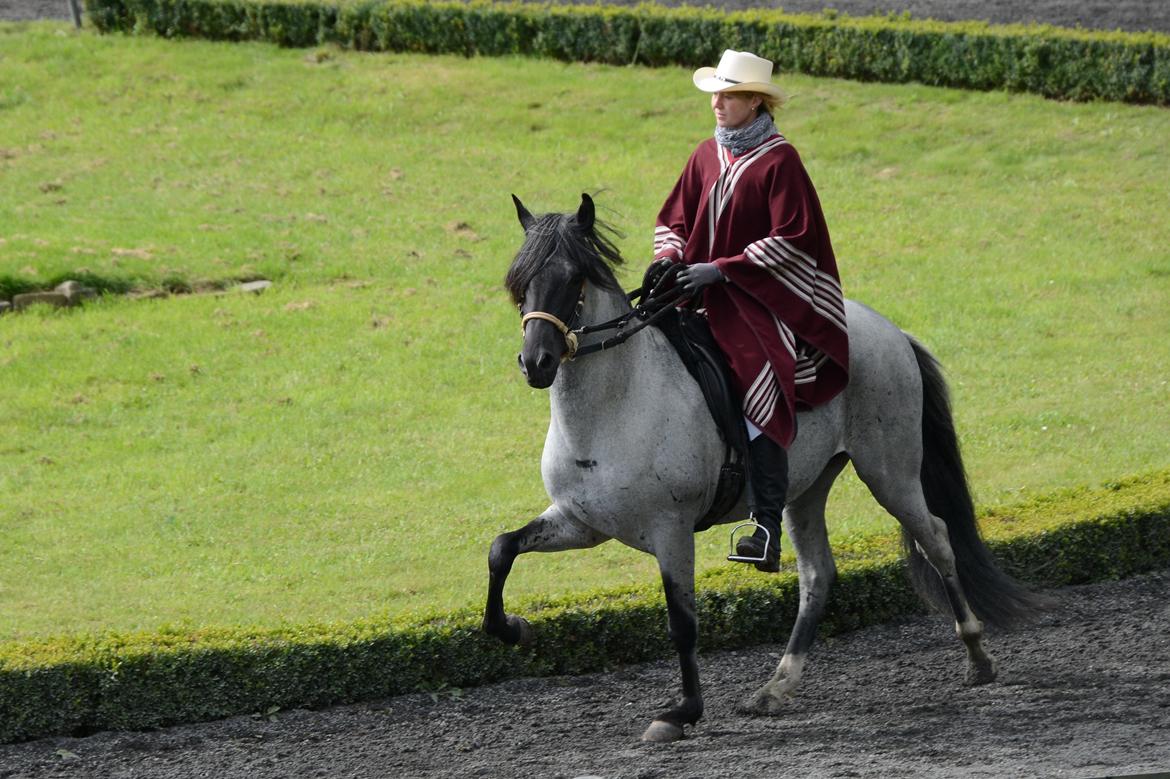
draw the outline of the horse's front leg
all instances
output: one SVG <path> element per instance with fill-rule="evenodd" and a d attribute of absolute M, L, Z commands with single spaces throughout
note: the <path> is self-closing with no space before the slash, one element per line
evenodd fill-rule
<path fill-rule="evenodd" d="M 531 551 L 550 552 L 592 547 L 606 541 L 608 537 L 561 513 L 555 506 L 551 506 L 540 516 L 518 530 L 499 535 L 493 542 L 489 555 L 489 589 L 482 626 L 483 630 L 509 644 L 528 644 L 532 639 L 532 631 L 527 621 L 520 617 L 507 615 L 504 609 L 503 596 L 504 585 L 517 555 Z"/>
<path fill-rule="evenodd" d="M 698 626 L 694 589 L 694 553 L 693 534 L 688 528 L 674 534 L 666 543 L 656 545 L 655 553 L 660 568 L 668 614 L 669 635 L 679 655 L 683 697 L 679 703 L 656 717 L 641 737 L 646 741 L 661 742 L 675 741 L 682 738 L 684 725 L 694 725 L 703 714 L 703 702 L 700 689 L 697 658 Z"/>

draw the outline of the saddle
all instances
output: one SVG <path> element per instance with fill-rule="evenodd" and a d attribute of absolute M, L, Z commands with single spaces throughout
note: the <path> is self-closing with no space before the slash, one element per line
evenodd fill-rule
<path fill-rule="evenodd" d="M 736 505 L 746 485 L 746 462 L 748 447 L 748 437 L 739 400 L 732 388 L 729 368 L 711 332 L 705 316 L 689 309 L 672 307 L 652 323 L 661 330 L 676 350 L 689 372 L 699 385 L 726 449 L 725 459 L 720 471 L 715 497 L 709 511 L 696 525 L 695 532 L 706 530 Z"/>

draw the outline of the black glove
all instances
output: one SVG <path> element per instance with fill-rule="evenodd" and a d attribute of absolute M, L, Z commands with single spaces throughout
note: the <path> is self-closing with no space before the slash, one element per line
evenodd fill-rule
<path fill-rule="evenodd" d="M 677 282 L 687 297 L 694 297 L 703 289 L 712 284 L 723 281 L 723 277 L 717 266 L 713 263 L 697 263 L 684 267 L 677 276 Z"/>
<path fill-rule="evenodd" d="M 671 259 L 663 258 L 651 262 L 648 266 L 644 274 L 642 281 L 642 296 L 643 300 L 649 296 L 651 291 L 658 285 L 660 281 L 674 263 Z"/>

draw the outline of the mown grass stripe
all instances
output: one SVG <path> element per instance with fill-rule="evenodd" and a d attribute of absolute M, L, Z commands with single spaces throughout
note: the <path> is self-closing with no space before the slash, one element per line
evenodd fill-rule
<path fill-rule="evenodd" d="M 429 689 L 470 686 L 512 677 L 583 673 L 669 655 L 665 609 L 657 588 L 645 586 L 558 600 L 528 615 L 538 637 L 530 648 L 509 648 L 479 632 L 477 611 L 382 624 L 371 621 L 270 630 L 203 629 L 146 634 L 115 634 L 10 644 L 0 649 L 0 741 L 110 729 L 149 728 L 280 708 L 324 706 Z M 986 520 L 990 544 L 1007 567 L 1035 586 L 1053 586 L 1126 576 L 1170 565 L 1170 469 L 1096 490 L 1072 491 L 998 512 Z M 793 573 L 767 578 L 731 568 L 701 577 L 698 599 L 703 650 L 727 649 L 783 639 L 797 610 L 798 588 Z M 921 610 L 896 555 L 896 538 L 871 541 L 863 557 L 846 552 L 821 630 L 825 636 Z"/>

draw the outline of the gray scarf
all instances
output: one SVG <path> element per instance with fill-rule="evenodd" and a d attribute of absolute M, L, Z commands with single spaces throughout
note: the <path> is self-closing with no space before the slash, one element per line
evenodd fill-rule
<path fill-rule="evenodd" d="M 718 143 L 729 150 L 731 154 L 737 157 L 759 145 L 769 137 L 778 133 L 771 114 L 761 110 L 755 120 L 745 126 L 738 128 L 726 128 L 717 126 L 715 130 L 715 137 Z"/>

